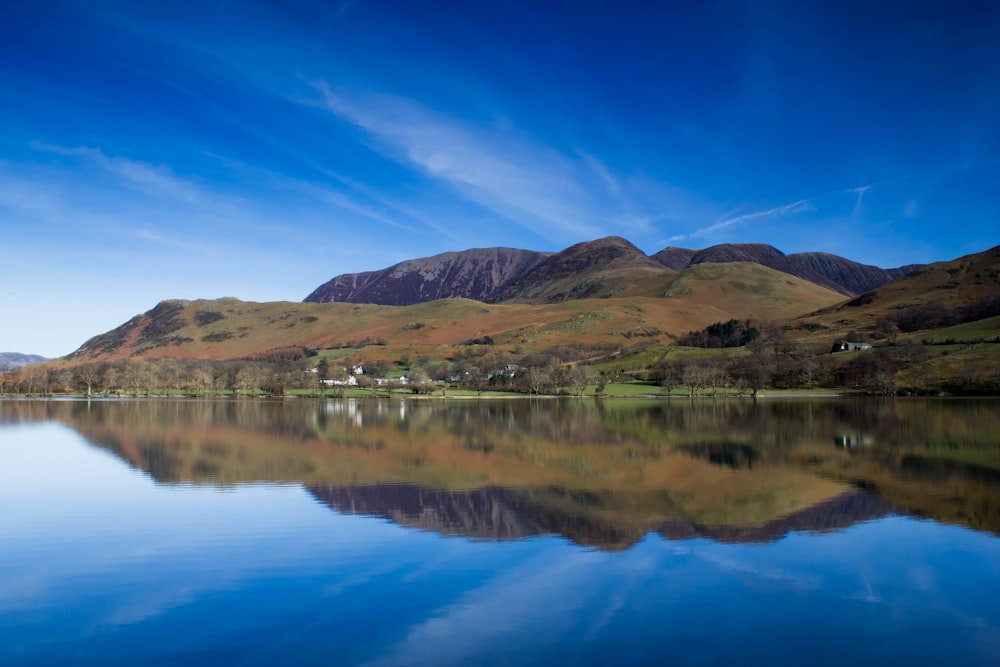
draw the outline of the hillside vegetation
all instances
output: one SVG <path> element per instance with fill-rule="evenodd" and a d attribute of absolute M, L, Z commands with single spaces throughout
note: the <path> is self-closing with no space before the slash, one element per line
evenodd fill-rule
<path fill-rule="evenodd" d="M 322 304 L 284 302 L 252 303 L 230 298 L 216 300 L 166 301 L 108 333 L 94 337 L 65 359 L 68 364 L 136 358 L 191 358 L 217 360 L 242 358 L 289 346 L 299 346 L 318 350 L 371 344 L 453 346 L 488 337 L 497 344 L 532 351 L 556 346 L 612 341 L 630 342 L 637 339 L 666 343 L 681 334 L 719 320 L 748 316 L 779 320 L 838 301 L 840 295 L 810 283 L 754 264 L 734 264 L 725 266 L 696 266 L 656 283 L 657 296 L 621 296 L 542 303 L 486 304 L 465 299 L 447 299 L 405 306 L 335 303 Z"/>

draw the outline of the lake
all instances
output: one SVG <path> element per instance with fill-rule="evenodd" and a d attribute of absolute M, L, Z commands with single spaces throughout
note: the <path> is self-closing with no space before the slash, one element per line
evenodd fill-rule
<path fill-rule="evenodd" d="M 1000 653 L 1000 400 L 760 399 L 640 401 L 546 400 L 0 400 L 0 665 L 998 665 Z"/>

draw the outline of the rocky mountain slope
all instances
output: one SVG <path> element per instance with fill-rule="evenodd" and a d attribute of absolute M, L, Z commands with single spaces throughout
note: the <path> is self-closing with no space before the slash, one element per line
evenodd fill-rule
<path fill-rule="evenodd" d="M 794 266 L 813 271 L 823 276 L 854 294 L 870 290 L 907 275 L 924 266 L 919 264 L 912 264 L 901 267 L 885 269 L 870 265 L 861 264 L 832 254 L 817 252 L 792 254 L 787 256 Z"/>
<path fill-rule="evenodd" d="M 670 247 L 650 256 L 622 237 L 608 237 L 574 245 L 558 253 L 545 253 L 507 248 L 476 249 L 405 261 L 383 270 L 337 276 L 312 292 L 303 301 L 320 303 L 333 302 L 362 303 L 386 305 L 410 305 L 441 298 L 460 297 L 490 303 L 513 301 L 521 302 L 552 303 L 576 299 L 622 296 L 661 296 L 672 273 L 703 264 L 751 263 L 785 273 L 846 296 L 872 289 L 916 269 L 919 265 L 888 269 L 863 264 L 825 253 L 804 253 L 787 255 L 767 244 L 725 244 L 699 250 Z"/>
<path fill-rule="evenodd" d="M 609 237 L 593 241 L 580 243 L 548 257 L 515 279 L 499 295 L 496 301 L 541 301 L 552 303 L 574 299 L 597 298 L 626 295 L 653 295 L 665 276 L 663 267 L 628 241 L 620 237 Z M 642 289 L 651 279 L 654 283 L 650 289 Z"/>
<path fill-rule="evenodd" d="M 911 265 L 890 269 L 883 269 L 875 266 L 861 264 L 829 253 L 811 252 L 786 255 L 774 247 L 764 244 L 723 244 L 699 250 L 669 247 L 653 255 L 654 259 L 671 269 L 679 270 L 703 263 L 753 262 L 792 275 L 850 296 L 872 289 L 910 273 L 922 265 Z"/>
<path fill-rule="evenodd" d="M 303 301 L 320 303 L 333 302 L 364 303 L 386 305 L 407 305 L 444 298 L 465 298 L 487 302 L 493 301 L 506 287 L 546 258 L 549 254 L 509 248 L 490 248 L 445 253 L 431 257 L 405 261 L 383 270 L 337 276 L 313 291 Z"/>

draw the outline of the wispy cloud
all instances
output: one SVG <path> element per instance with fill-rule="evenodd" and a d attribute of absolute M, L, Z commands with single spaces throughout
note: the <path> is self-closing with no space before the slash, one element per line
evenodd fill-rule
<path fill-rule="evenodd" d="M 65 147 L 46 144 L 38 141 L 33 141 L 29 144 L 33 149 L 67 157 L 83 158 L 102 169 L 123 179 L 134 187 L 148 194 L 173 199 L 180 199 L 190 203 L 198 203 L 204 199 L 198 187 L 192 183 L 175 175 L 167 166 L 155 165 L 118 156 L 108 155 L 99 149 L 88 147 Z"/>
<path fill-rule="evenodd" d="M 662 240 L 658 242 L 658 245 L 665 246 L 669 246 L 672 244 L 688 238 L 688 235 L 680 234 L 682 235 L 675 235 Z"/>
<path fill-rule="evenodd" d="M 873 183 L 866 185 L 841 189 L 767 209 L 734 216 L 730 215 L 715 223 L 698 229 L 688 234 L 673 237 L 666 242 L 675 241 L 690 237 L 703 237 L 727 228 L 743 224 L 764 222 L 801 213 L 820 211 L 820 201 L 837 196 L 842 197 L 847 194 L 855 194 L 856 198 L 853 205 L 853 215 L 857 215 L 862 205 L 862 199 L 867 192 L 878 184 Z M 836 215 L 845 215 L 842 211 Z"/>
<path fill-rule="evenodd" d="M 577 154 L 584 160 L 585 164 L 592 169 L 606 186 L 610 194 L 616 197 L 620 197 L 622 193 L 622 189 L 620 184 L 603 162 L 599 160 L 594 156 L 582 150 L 577 150 Z"/>
<path fill-rule="evenodd" d="M 755 221 L 768 220 L 800 212 L 813 210 L 812 199 L 806 199 L 765 210 L 728 218 L 712 225 L 693 232 L 691 236 L 703 236 L 731 226 Z"/>
<path fill-rule="evenodd" d="M 857 216 L 861 211 L 864 194 L 871 189 L 874 185 L 867 185 L 851 189 L 847 191 L 857 194 L 856 202 L 853 210 L 852 215 Z"/>
<path fill-rule="evenodd" d="M 378 95 L 349 99 L 333 92 L 327 85 L 320 83 L 315 86 L 323 96 L 322 106 L 337 116 L 365 130 L 375 141 L 376 149 L 388 157 L 407 166 L 416 167 L 427 176 L 449 185 L 469 200 L 515 223 L 544 236 L 583 238 L 601 233 L 601 218 L 607 216 L 608 210 L 586 185 L 580 173 L 580 163 L 546 146 L 531 142 L 510 132 L 457 120 L 397 97 Z M 613 190 L 614 179 L 606 171 L 597 177 Z M 591 159 L 588 170 L 596 163 Z"/>

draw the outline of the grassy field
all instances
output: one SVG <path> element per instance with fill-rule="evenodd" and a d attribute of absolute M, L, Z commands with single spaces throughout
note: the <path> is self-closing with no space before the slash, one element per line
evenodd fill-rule
<path fill-rule="evenodd" d="M 916 342 L 929 341 L 935 343 L 943 343 L 947 341 L 953 341 L 966 342 L 980 339 L 992 341 L 1000 338 L 1000 316 L 944 328 L 928 332 L 916 332 L 899 336 L 905 340 L 912 340 Z"/>

